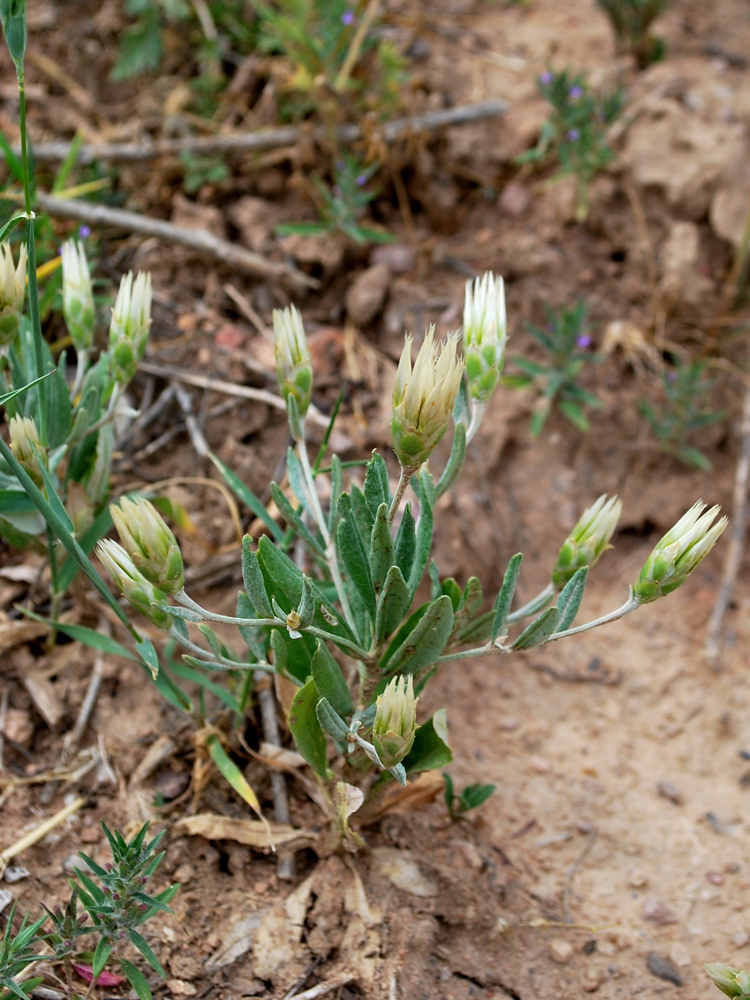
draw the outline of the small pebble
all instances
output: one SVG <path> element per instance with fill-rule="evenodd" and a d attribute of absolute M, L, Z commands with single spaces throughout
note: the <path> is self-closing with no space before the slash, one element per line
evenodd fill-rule
<path fill-rule="evenodd" d="M 13 898 L 12 893 L 8 890 L 4 889 L 0 889 L 0 913 L 12 902 Z"/>
<path fill-rule="evenodd" d="M 515 731 L 519 727 L 520 723 L 519 719 L 513 717 L 509 717 L 501 720 L 499 724 L 500 731 L 511 732 Z"/>
<path fill-rule="evenodd" d="M 732 943 L 738 948 L 744 947 L 746 945 L 750 942 L 750 935 L 745 931 L 743 930 L 738 932 L 732 936 Z"/>
<path fill-rule="evenodd" d="M 634 888 L 640 888 L 645 887 L 648 883 L 648 876 L 641 870 L 635 869 L 630 872 L 628 879 L 629 885 Z"/>
<path fill-rule="evenodd" d="M 101 832 L 97 827 L 83 828 L 80 833 L 80 839 L 83 844 L 97 844 L 101 837 Z"/>
<path fill-rule="evenodd" d="M 652 974 L 660 978 L 673 983 L 678 986 L 682 985 L 683 981 L 681 977 L 669 960 L 660 956 L 654 952 L 650 952 L 647 961 L 647 967 Z"/>
<path fill-rule="evenodd" d="M 669 924 L 678 922 L 675 916 L 667 907 L 662 900 L 651 896 L 645 903 L 643 909 L 643 917 L 648 921 L 659 924 Z"/>
<path fill-rule="evenodd" d="M 657 786 L 657 791 L 660 796 L 669 800 L 676 805 L 681 805 L 683 802 L 683 798 L 681 793 L 673 783 L 668 781 L 661 781 Z"/>
<path fill-rule="evenodd" d="M 548 772 L 550 768 L 549 762 L 544 758 L 537 756 L 531 756 L 529 759 L 529 766 L 534 770 L 540 773 Z"/>
<path fill-rule="evenodd" d="M 595 992 L 600 986 L 602 981 L 602 977 L 600 973 L 590 972 L 581 984 L 583 990 L 586 992 L 591 993 Z"/>
<path fill-rule="evenodd" d="M 183 886 L 186 885 L 194 879 L 196 873 L 194 867 L 189 862 L 185 862 L 178 867 L 174 872 L 174 880 Z"/>
<path fill-rule="evenodd" d="M 77 869 L 87 874 L 93 874 L 88 864 L 77 853 L 72 853 L 63 860 L 62 867 L 65 874 L 74 874 Z"/>
<path fill-rule="evenodd" d="M 675 966 L 684 967 L 690 965 L 691 961 L 690 953 L 684 943 L 677 941 L 671 945 L 669 953 L 669 959 Z"/>
<path fill-rule="evenodd" d="M 395 243 L 393 244 L 379 245 L 373 251 L 370 258 L 372 264 L 385 264 L 393 274 L 401 275 L 411 271 L 416 263 L 414 251 L 409 245 Z"/>
<path fill-rule="evenodd" d="M 376 318 L 383 309 L 392 279 L 390 268 L 386 264 L 378 263 L 361 272 L 354 280 L 346 292 L 345 301 L 347 313 L 354 324 L 360 327 L 366 327 Z"/>
<path fill-rule="evenodd" d="M 567 964 L 573 956 L 573 947 L 568 941 L 561 939 L 555 939 L 550 942 L 549 949 L 550 958 L 555 962 L 562 965 Z"/>
<path fill-rule="evenodd" d="M 724 883 L 724 876 L 719 872 L 714 871 L 710 871 L 706 873 L 705 877 L 708 882 L 713 885 L 719 886 Z"/>
<path fill-rule="evenodd" d="M 17 866 L 13 867 L 9 867 L 5 870 L 4 875 L 5 881 L 11 884 L 19 881 L 30 876 L 29 870 L 21 866 Z"/>

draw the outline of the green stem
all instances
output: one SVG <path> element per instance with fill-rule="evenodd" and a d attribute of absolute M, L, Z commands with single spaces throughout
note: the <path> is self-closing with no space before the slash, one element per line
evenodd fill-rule
<path fill-rule="evenodd" d="M 555 596 L 556 588 L 551 582 L 545 589 L 529 602 L 509 615 L 506 620 L 506 624 L 512 624 L 539 611 L 543 610 L 550 601 Z"/>
<path fill-rule="evenodd" d="M 612 612 L 599 618 L 587 623 L 552 635 L 547 641 L 550 642 L 572 635 L 577 634 L 614 621 L 618 620 L 642 605 L 635 599 L 631 590 L 630 596 L 623 606 Z"/>
<path fill-rule="evenodd" d="M 401 465 L 399 481 L 396 492 L 393 498 L 389 514 L 390 524 L 393 524 L 398 509 L 411 479 L 416 470 L 412 469 L 408 469 Z"/>
<path fill-rule="evenodd" d="M 496 646 L 490 643 L 484 646 L 456 653 L 442 655 L 435 660 L 433 664 L 443 663 L 489 655 L 509 652 L 505 648 Z"/>
<path fill-rule="evenodd" d="M 36 272 L 37 267 L 34 226 L 34 214 L 32 210 L 31 189 L 31 177 L 28 159 L 28 140 L 27 136 L 25 83 L 23 63 L 16 63 L 19 98 L 19 119 L 24 195 L 24 204 L 26 216 L 26 242 L 28 258 L 28 281 L 29 309 L 34 349 L 34 377 L 39 379 L 44 373 L 44 354 Z M 48 441 L 48 386 L 43 382 L 38 388 L 39 413 L 35 415 L 41 442 L 45 446 Z"/>

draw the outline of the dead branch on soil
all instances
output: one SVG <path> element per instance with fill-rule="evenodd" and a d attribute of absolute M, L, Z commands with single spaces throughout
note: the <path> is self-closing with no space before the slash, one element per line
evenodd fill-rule
<path fill-rule="evenodd" d="M 10 860 L 37 843 L 76 812 L 84 805 L 86 800 L 82 797 L 77 797 L 74 801 L 40 824 L 33 830 L 0 853 L 0 873 L 4 872 Z"/>
<path fill-rule="evenodd" d="M 150 218 L 130 211 L 92 204 L 86 201 L 60 198 L 38 191 L 37 202 L 44 211 L 55 217 L 73 219 L 95 226 L 110 226 L 132 232 L 151 236 L 207 254 L 224 263 L 242 270 L 256 277 L 279 282 L 298 292 L 319 287 L 319 281 L 285 263 L 269 260 L 252 251 L 219 238 L 205 230 L 195 230 L 177 226 L 163 220 Z"/>
<path fill-rule="evenodd" d="M 275 747 L 281 747 L 281 739 L 276 712 L 276 704 L 271 680 L 264 671 L 254 671 L 254 679 L 261 711 L 262 726 L 265 741 Z M 270 772 L 274 805 L 275 822 L 291 825 L 288 794 L 285 776 L 281 771 L 274 770 Z M 280 848 L 278 853 L 277 870 L 278 877 L 286 881 L 291 881 L 294 877 L 294 853 Z"/>
<path fill-rule="evenodd" d="M 709 624 L 704 654 L 707 663 L 713 670 L 718 671 L 721 645 L 721 635 L 725 615 L 732 598 L 732 594 L 742 561 L 746 531 L 748 484 L 750 477 L 750 388 L 747 387 L 744 398 L 741 428 L 741 451 L 736 470 L 733 497 L 733 509 L 732 526 L 721 588 Z"/>
<path fill-rule="evenodd" d="M 124 162 L 147 161 L 163 155 L 228 153 L 233 152 L 257 152 L 295 145 L 301 137 L 311 134 L 308 126 L 282 126 L 262 132 L 241 133 L 132 143 L 82 144 L 77 153 L 77 162 L 86 165 L 97 161 Z M 382 126 L 382 137 L 387 144 L 403 136 L 416 133 L 436 131 L 444 127 L 456 126 L 501 116 L 507 111 L 507 103 L 496 99 L 477 102 L 453 108 L 435 110 L 416 116 L 397 119 Z M 34 146 L 34 154 L 37 162 L 62 162 L 70 153 L 71 143 L 57 141 Z M 350 144 L 363 138 L 363 127 L 358 124 L 341 125 L 336 131 L 336 138 L 340 143 Z M 330 137 L 326 129 L 322 127 L 311 130 L 315 141 L 327 142 Z"/>

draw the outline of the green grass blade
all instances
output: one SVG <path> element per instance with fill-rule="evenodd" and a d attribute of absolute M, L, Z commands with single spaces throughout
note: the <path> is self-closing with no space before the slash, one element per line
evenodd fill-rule
<path fill-rule="evenodd" d="M 281 542 L 285 533 L 269 514 L 257 496 L 212 452 L 207 452 L 209 457 L 226 483 L 240 501 L 246 505 L 254 514 L 262 520 L 275 540 Z"/>

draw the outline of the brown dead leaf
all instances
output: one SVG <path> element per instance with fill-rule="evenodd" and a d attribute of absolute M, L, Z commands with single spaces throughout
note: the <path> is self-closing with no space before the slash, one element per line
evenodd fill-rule
<path fill-rule="evenodd" d="M 273 822 L 266 824 L 260 821 L 239 819 L 204 813 L 193 816 L 184 817 L 175 823 L 173 829 L 177 832 L 183 832 L 193 836 L 200 836 L 212 840 L 229 840 L 246 845 L 258 850 L 269 851 L 283 844 L 297 843 L 300 847 L 317 840 L 318 835 L 313 831 L 294 828 L 286 824 Z"/>
<path fill-rule="evenodd" d="M 45 635 L 49 630 L 49 626 L 38 622 L 26 620 L 9 620 L 5 614 L 0 614 L 0 655 L 15 647 Z"/>
<path fill-rule="evenodd" d="M 357 815 L 357 822 L 360 826 L 374 823 L 388 814 L 408 812 L 419 809 L 436 799 L 444 790 L 445 785 L 441 774 L 436 771 L 426 771 L 413 781 L 409 781 L 405 787 L 392 784 L 383 786 L 362 806 Z"/>

